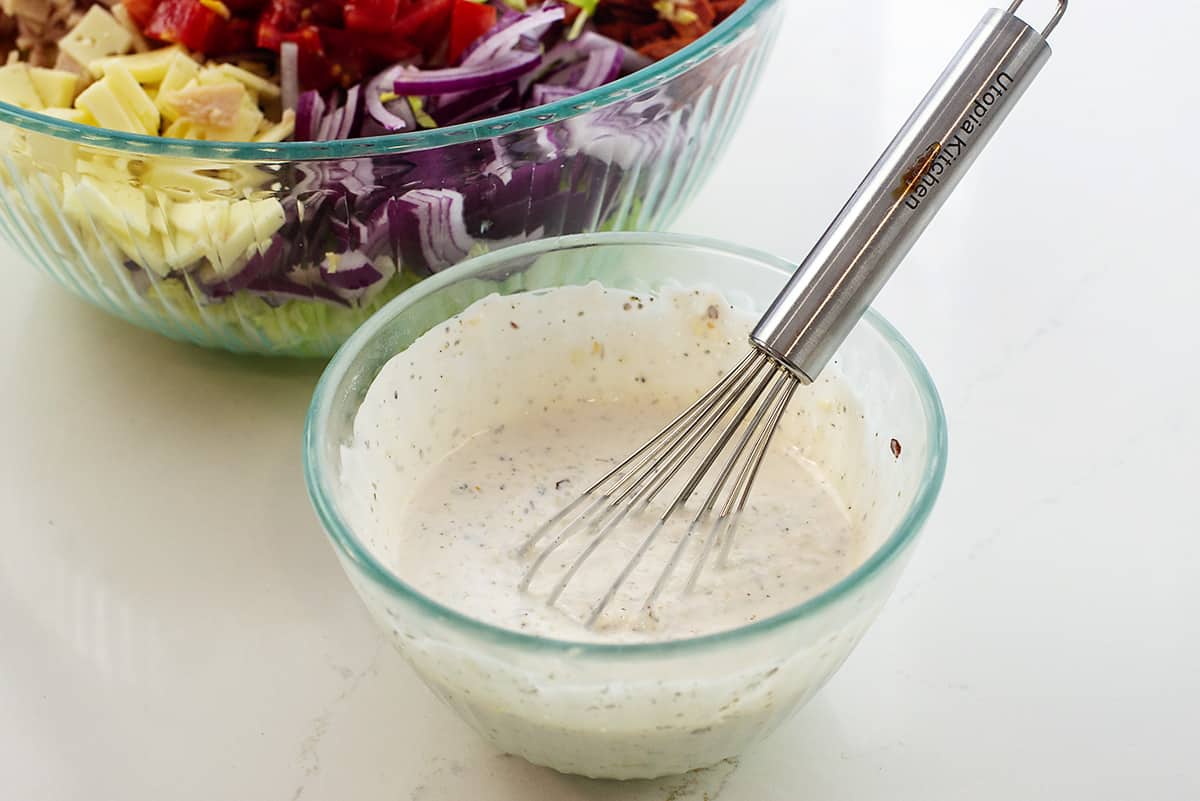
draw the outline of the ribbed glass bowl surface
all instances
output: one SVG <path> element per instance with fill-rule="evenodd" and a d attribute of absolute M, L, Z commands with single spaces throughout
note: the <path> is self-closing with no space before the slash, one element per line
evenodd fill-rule
<path fill-rule="evenodd" d="M 783 0 L 751 0 L 712 33 L 672 56 L 608 85 L 552 104 L 479 122 L 401 135 L 324 143 L 222 143 L 161 139 L 76 125 L 0 103 L 0 234 L 17 252 L 74 292 L 112 314 L 172 338 L 232 351 L 291 356 L 329 356 L 371 313 L 405 288 L 466 257 L 524 240 L 604 230 L 658 230 L 669 224 L 702 184 L 735 130 L 778 30 Z M 370 243 L 372 261 L 389 279 L 367 292 L 348 288 L 325 292 L 318 271 L 338 268 L 341 256 L 366 247 L 357 237 L 372 214 L 387 214 L 388 201 L 416 190 L 429 194 L 435 243 L 390 229 L 384 240 Z M 448 248 L 436 217 L 448 208 L 466 222 L 470 240 Z"/>

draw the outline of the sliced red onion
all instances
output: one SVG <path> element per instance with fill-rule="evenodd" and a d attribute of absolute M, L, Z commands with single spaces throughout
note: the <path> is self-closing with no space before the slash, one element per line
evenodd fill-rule
<path fill-rule="evenodd" d="M 511 182 L 513 174 L 513 167 L 512 160 L 498 138 L 492 138 L 491 142 L 493 153 L 493 158 L 483 169 L 483 174 L 493 176 L 500 180 L 503 185 Z"/>
<path fill-rule="evenodd" d="M 361 124 L 365 105 L 362 101 L 362 85 L 355 85 L 347 93 L 340 120 L 331 138 L 338 139 L 346 139 L 354 137 Z"/>
<path fill-rule="evenodd" d="M 455 95 L 457 99 L 437 108 L 439 125 L 450 125 L 479 118 L 501 105 L 515 94 L 515 88 L 511 86 L 482 89 L 474 92 Z"/>
<path fill-rule="evenodd" d="M 573 86 L 578 89 L 585 90 L 592 89 L 613 81 L 620 75 L 624 56 L 619 48 L 600 48 L 589 52 L 581 78 Z"/>
<path fill-rule="evenodd" d="M 559 156 L 562 144 L 555 139 L 567 139 L 566 131 L 560 125 L 553 128 L 547 126 L 540 126 L 535 132 L 535 140 L 545 159 L 552 159 Z"/>
<path fill-rule="evenodd" d="M 295 139 L 302 141 L 312 141 L 317 138 L 326 110 L 326 102 L 316 90 L 309 90 L 300 95 L 297 100 L 295 128 Z"/>
<path fill-rule="evenodd" d="M 624 73 L 632 72 L 650 63 L 648 59 L 622 44 L 602 35 L 588 31 L 575 40 L 559 42 L 545 54 L 539 67 L 519 78 L 518 87 L 522 97 L 527 97 L 529 88 L 538 83 L 546 83 L 576 87 L 580 91 L 592 88 L 612 80 Z M 598 57 L 592 63 L 590 69 L 605 79 L 597 83 L 595 75 L 587 75 L 588 68 L 579 62 L 588 62 L 594 53 L 602 53 L 604 57 Z M 577 70 L 565 69 L 574 65 L 580 65 Z M 533 105 L 527 102 L 526 107 Z"/>
<path fill-rule="evenodd" d="M 364 253 L 358 250 L 351 250 L 341 253 L 328 253 L 320 266 L 320 273 L 325 283 L 336 289 L 355 290 L 367 289 L 384 278 L 383 272 L 376 268 Z"/>
<path fill-rule="evenodd" d="M 336 131 L 340 129 L 344 113 L 344 109 L 340 107 L 330 109 L 320 124 L 319 129 L 315 138 L 318 141 L 329 141 L 335 138 Z"/>
<path fill-rule="evenodd" d="M 462 193 L 446 189 L 414 189 L 399 197 L 402 212 L 397 219 L 402 241 L 415 241 L 418 245 L 426 267 L 436 271 L 461 261 L 469 252 L 475 241 L 467 231 L 464 219 L 464 199 Z"/>
<path fill-rule="evenodd" d="M 539 52 L 527 53 L 515 53 L 482 65 L 469 65 L 433 70 L 422 70 L 398 73 L 393 85 L 394 92 L 401 95 L 432 95 L 480 90 L 511 82 L 520 76 L 536 68 L 542 60 Z"/>
<path fill-rule="evenodd" d="M 367 242 L 370 234 L 367 224 L 356 218 L 349 216 L 348 204 L 341 207 L 335 205 L 330 228 L 337 246 L 343 251 L 348 251 L 360 248 Z M 345 198 L 340 198 L 338 204 L 346 204 Z"/>
<path fill-rule="evenodd" d="M 362 203 L 366 196 L 379 188 L 374 172 L 374 166 L 370 159 L 364 158 L 349 158 L 335 163 L 326 165 L 326 175 L 327 185 L 331 185 L 335 182 L 342 192 L 355 198 L 357 203 Z"/>
<path fill-rule="evenodd" d="M 389 197 L 386 201 L 377 207 L 368 220 L 367 225 L 366 238 L 362 248 L 365 253 L 372 255 L 386 254 L 394 257 L 397 253 L 398 238 L 401 234 L 399 217 L 403 212 L 402 203 L 395 197 Z"/>
<path fill-rule="evenodd" d="M 495 58 L 499 54 L 516 47 L 520 44 L 522 36 L 544 36 L 547 27 L 565 18 L 566 14 L 562 6 L 548 3 L 529 12 L 504 11 L 495 25 L 471 44 L 458 59 L 458 64 L 463 65 L 481 64 Z"/>
<path fill-rule="evenodd" d="M 280 73 L 281 101 L 284 109 L 296 109 L 299 92 L 298 63 L 298 45 L 294 42 L 283 42 L 280 47 Z"/>
<path fill-rule="evenodd" d="M 627 170 L 640 163 L 646 163 L 664 152 L 670 127 L 666 119 L 648 118 L 642 114 L 642 106 L 654 106 L 652 99 L 617 108 L 601 109 L 593 113 L 565 120 L 563 124 L 569 132 L 572 148 L 604 162 Z M 680 135 L 687 135 L 686 125 Z"/>
<path fill-rule="evenodd" d="M 583 61 L 565 67 L 546 77 L 542 82 L 549 85 L 570 87 L 580 91 L 592 89 L 614 80 L 620 73 L 622 58 L 621 52 L 615 47 L 592 49 Z"/>
<path fill-rule="evenodd" d="M 416 129 L 418 125 L 412 105 L 408 97 L 398 97 L 395 99 L 384 103 L 384 107 L 390 112 L 396 116 L 404 120 L 409 129 Z"/>
<path fill-rule="evenodd" d="M 474 66 L 486 64 L 502 54 L 518 48 L 522 37 L 526 35 L 540 37 L 549 26 L 564 19 L 565 13 L 561 6 L 548 4 L 537 9 L 531 10 L 506 26 L 498 26 L 479 40 L 474 48 L 467 53 L 460 63 L 464 66 Z"/>
<path fill-rule="evenodd" d="M 206 296 L 214 299 L 225 298 L 247 287 L 254 282 L 280 270 L 289 261 L 296 257 L 290 239 L 282 234 L 275 234 L 265 248 L 256 250 L 246 261 L 240 270 L 226 278 L 213 280 L 216 276 L 201 276 L 197 283 Z"/>
<path fill-rule="evenodd" d="M 562 67 L 579 61 L 586 57 L 585 53 L 574 46 L 574 42 L 563 41 L 553 46 L 544 54 L 541 62 L 537 69 L 525 74 L 518 79 L 518 90 L 521 96 L 525 97 L 530 87 L 535 84 L 541 82 L 548 75 L 555 72 Z"/>
<path fill-rule="evenodd" d="M 369 81 L 364 89 L 367 111 L 371 118 L 387 132 L 415 129 L 416 125 L 407 103 L 396 103 L 394 107 L 383 102 L 382 98 L 383 92 L 391 92 L 397 76 L 405 69 L 404 65 L 397 65 L 380 73 Z M 395 113 L 400 108 L 408 111 L 407 115 Z"/>
<path fill-rule="evenodd" d="M 530 108 L 547 104 L 579 94 L 581 90 L 567 86 L 556 86 L 540 82 L 532 87 L 525 107 Z"/>
<path fill-rule="evenodd" d="M 634 72 L 652 64 L 653 60 L 624 44 L 594 31 L 585 31 L 572 43 L 580 52 L 589 53 L 594 50 L 615 47 L 622 52 L 621 73 L 626 74 Z"/>

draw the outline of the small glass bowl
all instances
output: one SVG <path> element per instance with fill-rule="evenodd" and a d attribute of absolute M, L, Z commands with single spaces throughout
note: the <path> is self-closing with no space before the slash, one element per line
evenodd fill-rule
<path fill-rule="evenodd" d="M 348 492 L 340 480 L 340 449 L 351 441 L 355 415 L 369 386 L 386 362 L 430 329 L 490 293 L 506 294 L 593 282 L 637 292 L 653 292 L 667 285 L 712 287 L 749 312 L 764 309 L 794 269 L 787 262 L 750 250 L 705 239 L 675 235 L 614 233 L 571 236 L 517 246 L 465 262 L 401 294 L 366 323 L 337 354 L 322 377 L 308 415 L 305 439 L 305 470 L 310 496 L 344 569 L 369 610 L 426 684 L 495 747 L 561 771 L 605 778 L 650 778 L 707 766 L 737 754 L 780 724 L 834 673 L 881 610 L 935 501 L 944 475 L 947 441 L 943 409 L 928 373 L 910 347 L 882 317 L 870 311 L 845 342 L 830 369 L 838 370 L 861 404 L 866 442 L 847 442 L 855 508 L 875 507 L 869 532 L 870 556 L 843 580 L 804 603 L 740 628 L 691 639 L 649 643 L 603 644 L 561 641 L 514 632 L 464 615 L 413 590 L 349 525 L 343 508 Z"/>

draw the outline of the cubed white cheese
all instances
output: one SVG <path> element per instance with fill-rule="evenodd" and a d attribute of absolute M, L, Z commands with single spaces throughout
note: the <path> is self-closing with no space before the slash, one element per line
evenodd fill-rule
<path fill-rule="evenodd" d="M 260 200 L 236 200 L 230 207 L 228 220 L 229 226 L 227 237 L 221 244 L 220 254 L 222 265 L 235 265 L 248 254 L 252 247 L 259 244 L 266 245 L 272 235 L 284 224 L 285 214 L 282 205 L 274 197 Z"/>
<path fill-rule="evenodd" d="M 115 56 L 94 61 L 88 64 L 88 68 L 92 75 L 98 78 L 103 76 L 108 65 L 114 63 L 118 63 L 125 67 L 138 82 L 144 84 L 155 84 L 162 81 L 179 56 L 189 62 L 198 70 L 198 65 L 190 58 L 182 47 L 175 45 L 137 54 L 122 56 Z"/>
<path fill-rule="evenodd" d="M 114 235 L 130 240 L 149 235 L 151 230 L 146 199 L 141 191 L 126 184 L 110 183 L 100 183 L 90 176 L 84 175 L 74 184 L 71 191 L 64 194 L 64 210 L 86 226 L 89 220 L 95 221 Z"/>
<path fill-rule="evenodd" d="M 49 108 L 68 108 L 72 106 L 79 83 L 78 78 L 74 73 L 64 70 L 50 69 L 39 67 L 31 67 L 30 72 L 30 78 L 45 106 Z"/>
<path fill-rule="evenodd" d="M 143 126 L 146 132 L 154 135 L 158 135 L 160 124 L 160 114 L 156 106 L 137 81 L 123 64 L 115 62 L 107 66 L 105 77 L 100 82 L 108 83 L 122 104 L 133 113 Z"/>
<path fill-rule="evenodd" d="M 227 181 L 205 173 L 213 169 L 209 162 L 192 162 L 176 159 L 161 158 L 148 161 L 147 167 L 140 177 L 144 186 L 172 192 L 172 196 L 177 197 L 181 194 L 202 198 L 209 196 L 212 192 L 228 190 L 231 186 Z"/>
<path fill-rule="evenodd" d="M 95 125 L 96 121 L 89 113 L 81 109 L 69 108 L 47 108 L 42 111 L 43 114 L 60 119 L 81 124 Z"/>
<path fill-rule="evenodd" d="M 269 81 L 249 71 L 230 64 L 221 64 L 216 68 L 224 75 L 241 83 L 261 97 L 272 98 L 280 97 L 281 92 L 280 87 Z"/>
<path fill-rule="evenodd" d="M 132 34 L 106 10 L 101 5 L 93 5 L 74 28 L 65 36 L 59 40 L 59 48 L 81 65 L 86 65 L 104 57 L 126 53 L 132 47 L 133 39 Z"/>
<path fill-rule="evenodd" d="M 0 67 L 0 100 L 25 109 L 37 111 L 43 109 L 45 105 L 32 80 L 30 70 L 25 63 L 14 63 Z"/>
<path fill-rule="evenodd" d="M 165 120 L 172 122 L 178 118 L 178 112 L 166 101 L 174 92 L 182 89 L 198 78 L 200 69 L 199 65 L 184 53 L 177 53 L 171 61 L 165 74 L 160 83 L 158 92 L 155 102 Z"/>
<path fill-rule="evenodd" d="M 271 143 L 282 142 L 291 136 L 294 132 L 295 120 L 295 113 L 290 109 L 283 111 L 282 120 L 274 125 L 261 130 L 255 138 L 256 142 Z"/>
<path fill-rule="evenodd" d="M 93 84 L 83 91 L 76 100 L 76 107 L 86 111 L 104 127 L 132 133 L 146 134 L 150 133 L 137 114 L 123 104 L 106 78 Z"/>

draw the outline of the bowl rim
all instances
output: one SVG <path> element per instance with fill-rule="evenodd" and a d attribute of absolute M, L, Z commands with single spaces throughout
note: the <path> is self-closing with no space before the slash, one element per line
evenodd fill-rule
<path fill-rule="evenodd" d="M 796 606 L 743 626 L 702 636 L 657 642 L 611 643 L 558 639 L 519 632 L 479 620 L 440 603 L 416 590 L 380 563 L 356 537 L 333 503 L 334 487 L 327 484 L 323 445 L 337 387 L 341 384 L 352 362 L 367 344 L 414 302 L 473 274 L 484 272 L 501 262 L 540 255 L 548 252 L 600 245 L 649 245 L 704 249 L 759 262 L 785 276 L 794 272 L 794 264 L 761 251 L 706 237 L 682 234 L 604 232 L 551 238 L 508 247 L 467 260 L 404 291 L 380 309 L 347 340 L 330 361 L 317 384 L 305 423 L 303 465 L 310 501 L 336 550 L 389 592 L 417 606 L 420 611 L 495 642 L 524 648 L 589 656 L 659 656 L 700 649 L 766 633 L 816 613 L 841 599 L 896 559 L 915 538 L 931 512 L 943 482 L 947 458 L 948 434 L 943 405 L 929 372 L 907 340 L 882 315 L 870 308 L 863 318 L 897 354 L 918 389 L 930 438 L 920 482 L 903 519 L 865 561 L 829 588 Z"/>
<path fill-rule="evenodd" d="M 532 109 L 524 109 L 481 120 L 402 134 L 391 134 L 328 142 L 291 142 L 269 143 L 189 140 L 130 133 L 76 123 L 0 102 L 0 123 L 86 145 L 111 149 L 132 154 L 243 161 L 273 162 L 355 158 L 417 151 L 450 145 L 481 141 L 567 120 L 658 87 L 705 60 L 745 31 L 764 11 L 782 0 L 748 0 L 731 15 L 707 34 L 658 62 L 600 87 Z"/>

